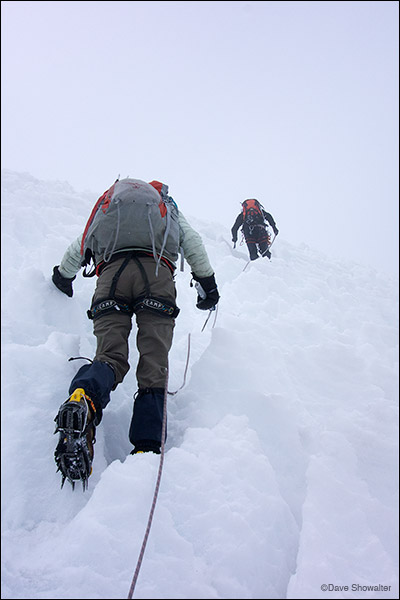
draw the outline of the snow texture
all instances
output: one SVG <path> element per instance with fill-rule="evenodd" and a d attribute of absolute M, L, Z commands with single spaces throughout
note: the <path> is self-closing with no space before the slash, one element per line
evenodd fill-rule
<path fill-rule="evenodd" d="M 214 314 L 201 332 L 207 314 L 195 308 L 196 296 L 188 266 L 176 275 L 179 313 L 170 358 L 169 390 L 176 391 L 182 384 L 190 332 L 191 350 L 186 386 L 168 400 L 168 436 L 159 496 L 134 598 L 213 599 L 398 598 L 398 282 L 366 267 L 325 257 L 306 245 L 292 246 L 282 230 L 272 248 L 272 259 L 255 260 L 243 271 L 248 259 L 246 245 L 232 246 L 230 230 L 236 215 L 227 215 L 225 230 L 201 218 L 201 206 L 196 215 L 185 215 L 201 235 L 215 271 L 221 297 L 216 320 Z M 55 288 L 51 280 L 53 266 L 59 263 L 67 246 L 81 233 L 97 195 L 75 192 L 67 182 L 40 181 L 26 173 L 2 171 L 2 599 L 98 599 L 127 598 L 148 520 L 160 459 L 155 454 L 131 455 L 128 432 L 136 383 L 135 328 L 130 339 L 131 371 L 113 394 L 97 433 L 94 467 L 87 492 L 65 485 L 62 490 L 53 457 L 56 442 L 54 417 L 82 360 L 67 362 L 70 356 L 94 357 L 95 341 L 87 314 L 95 282 L 76 276 L 72 300 Z"/>

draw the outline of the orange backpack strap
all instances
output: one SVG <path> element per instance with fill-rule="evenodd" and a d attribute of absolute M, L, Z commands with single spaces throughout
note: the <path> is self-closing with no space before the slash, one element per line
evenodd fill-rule
<path fill-rule="evenodd" d="M 153 186 L 158 192 L 160 195 L 161 200 L 160 198 L 159 208 L 161 215 L 164 219 L 167 213 L 167 208 L 163 199 L 163 197 L 168 195 L 168 186 L 158 181 L 154 180 L 148 183 Z"/>
<path fill-rule="evenodd" d="M 102 209 L 104 213 L 105 212 L 111 200 L 115 184 L 115 182 L 110 188 L 103 193 L 103 194 L 97 201 L 91 212 L 90 216 L 85 227 L 84 232 L 82 237 L 81 248 L 81 256 L 83 256 L 84 246 L 86 235 L 89 228 L 98 209 L 101 205 L 103 203 Z"/>

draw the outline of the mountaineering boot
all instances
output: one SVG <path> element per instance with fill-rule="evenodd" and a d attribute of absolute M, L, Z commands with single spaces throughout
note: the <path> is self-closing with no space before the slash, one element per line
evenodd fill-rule
<path fill-rule="evenodd" d="M 134 449 L 130 453 L 131 455 L 143 453 L 152 452 L 156 454 L 161 454 L 161 444 L 154 440 L 142 440 L 136 443 Z"/>
<path fill-rule="evenodd" d="M 164 388 L 142 388 L 137 391 L 134 397 L 134 402 L 133 413 L 130 425 L 129 434 L 130 441 L 134 447 L 130 454 L 135 454 L 145 452 L 152 452 L 160 455 L 162 436 L 164 410 L 164 398 L 165 392 Z"/>
<path fill-rule="evenodd" d="M 73 489 L 77 480 L 81 480 L 85 491 L 88 485 L 88 479 L 92 471 L 92 463 L 94 455 L 95 431 L 95 422 L 96 410 L 94 404 L 83 388 L 77 388 L 61 406 L 55 419 L 56 425 L 55 433 L 60 433 L 59 441 L 54 454 L 57 466 L 62 475 L 62 488 L 66 479 L 71 483 Z"/>

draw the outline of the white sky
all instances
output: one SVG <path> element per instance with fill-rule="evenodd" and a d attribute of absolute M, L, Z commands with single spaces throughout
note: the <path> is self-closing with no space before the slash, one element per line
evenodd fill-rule
<path fill-rule="evenodd" d="M 398 277 L 398 72 L 398 2 L 228 2 L 50 2 L 1 2 L 2 30 L 2 168 L 28 172 L 39 179 L 68 181 L 77 191 L 103 192 L 118 175 L 165 181 L 184 214 L 219 221 L 228 238 L 243 199 L 256 196 L 275 219 L 283 239 L 295 244 L 302 242 L 333 257 L 348 258 Z"/>

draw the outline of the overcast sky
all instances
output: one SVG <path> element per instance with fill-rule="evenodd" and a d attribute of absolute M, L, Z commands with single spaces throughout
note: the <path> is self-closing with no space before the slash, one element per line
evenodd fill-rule
<path fill-rule="evenodd" d="M 295 244 L 303 243 L 332 257 L 346 258 L 398 277 L 398 130 L 398 55 L 398 2 L 240 2 L 107 2 L 38 2 L 2 1 L 1 5 L 2 53 L 2 168 L 28 172 L 39 179 L 68 181 L 78 193 L 87 190 L 100 194 L 120 175 L 165 181 L 184 214 L 221 222 L 221 231 L 230 241 L 230 230 L 245 198 L 257 197 L 273 216 L 284 239 Z"/>

